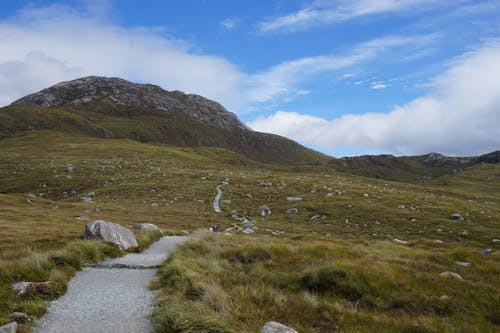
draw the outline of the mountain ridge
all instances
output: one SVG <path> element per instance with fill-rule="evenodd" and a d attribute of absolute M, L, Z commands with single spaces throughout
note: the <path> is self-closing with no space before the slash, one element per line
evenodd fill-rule
<path fill-rule="evenodd" d="M 0 138 L 21 132 L 46 129 L 75 132 L 97 137 L 131 139 L 142 142 L 155 142 L 184 147 L 208 146 L 225 148 L 256 162 L 290 165 L 306 165 L 347 172 L 363 176 L 393 180 L 426 182 L 443 175 L 452 173 L 478 163 L 500 163 L 500 151 L 471 157 L 451 157 L 436 153 L 414 156 L 370 155 L 336 158 L 306 148 L 294 141 L 277 135 L 253 131 L 240 121 L 236 115 L 226 109 L 219 103 L 195 94 L 186 94 L 180 91 L 167 91 L 156 85 L 135 83 L 119 78 L 89 76 L 69 81 L 65 81 L 19 99 L 0 111 Z"/>

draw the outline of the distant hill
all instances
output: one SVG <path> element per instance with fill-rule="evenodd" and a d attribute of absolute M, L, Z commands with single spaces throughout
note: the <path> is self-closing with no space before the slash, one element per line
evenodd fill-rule
<path fill-rule="evenodd" d="M 500 150 L 490 153 L 475 157 L 450 157 L 435 153 L 417 156 L 404 156 L 398 157 L 391 155 L 366 155 L 354 157 L 344 157 L 330 164 L 338 167 L 340 161 L 340 169 L 347 170 L 351 173 L 368 177 L 385 179 L 402 181 L 421 182 L 427 182 L 444 175 L 458 172 L 467 167 L 482 163 L 500 163 Z"/>
<path fill-rule="evenodd" d="M 179 91 L 167 91 L 155 85 L 134 83 L 121 79 L 90 76 L 58 84 L 20 99 L 2 110 L 0 114 L 0 136 L 8 136 L 14 133 L 43 129 L 48 129 L 77 132 L 99 137 L 132 139 L 143 142 L 156 142 L 185 147 L 208 146 L 225 148 L 258 162 L 288 164 L 318 164 L 332 160 L 332 158 L 306 148 L 291 140 L 276 135 L 256 132 L 248 128 L 233 114 L 218 103 L 197 95 L 184 93 Z"/>
<path fill-rule="evenodd" d="M 167 91 L 155 85 L 134 83 L 118 78 L 90 76 L 61 83 L 22 98 L 8 106 L 0 109 L 0 138 L 37 130 L 52 130 L 104 138 L 130 139 L 142 142 L 156 142 L 182 147 L 198 147 L 203 146 L 224 148 L 257 162 L 278 164 L 293 167 L 321 168 L 326 172 L 334 170 L 370 177 L 392 180 L 415 182 L 426 182 L 440 176 L 450 174 L 469 166 L 481 163 L 500 163 L 500 150 L 477 157 L 448 157 L 435 153 L 419 156 L 368 155 L 336 159 L 307 148 L 289 139 L 273 134 L 255 132 L 243 124 L 236 115 L 226 110 L 221 104 L 197 95 L 174 91 Z"/>

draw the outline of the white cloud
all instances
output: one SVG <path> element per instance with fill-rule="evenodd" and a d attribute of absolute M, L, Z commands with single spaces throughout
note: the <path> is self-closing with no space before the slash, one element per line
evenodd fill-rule
<path fill-rule="evenodd" d="M 197 54 L 185 43 L 169 36 L 159 29 L 124 28 L 107 23 L 102 17 L 96 17 L 90 12 L 77 13 L 73 8 L 57 5 L 47 7 L 25 9 L 17 16 L 0 22 L 1 39 L 0 66 L 0 106 L 25 95 L 63 80 L 67 80 L 86 75 L 120 76 L 130 80 L 157 84 L 167 89 L 176 89 L 200 94 L 232 106 L 240 99 L 238 87 L 244 75 L 240 72 L 238 68 L 223 58 L 211 55 Z M 98 5 L 106 2 L 92 1 L 88 4 L 95 6 L 95 10 L 101 10 Z"/>
<path fill-rule="evenodd" d="M 371 149 L 398 154 L 421 154 L 435 151 L 453 155 L 469 155 L 488 152 L 500 148 L 500 62 L 500 41 L 493 41 L 456 59 L 445 73 L 432 81 L 433 92 L 400 107 L 396 107 L 388 113 L 367 113 L 359 115 L 346 115 L 332 120 L 291 112 L 280 111 L 268 117 L 261 117 L 247 124 L 252 128 L 259 131 L 275 133 L 289 137 L 318 148 L 333 151 L 342 146 L 356 148 Z"/>
<path fill-rule="evenodd" d="M 387 88 L 391 86 L 391 84 L 389 84 L 381 82 L 373 82 L 370 88 L 374 90 L 381 90 Z"/>
<path fill-rule="evenodd" d="M 384 55 L 401 48 L 395 61 L 401 57 L 434 41 L 434 35 L 400 37 L 392 36 L 376 39 L 353 46 L 349 52 L 306 57 L 284 62 L 258 73 L 245 73 L 222 57 L 197 53 L 186 43 L 165 34 L 164 30 L 149 28 L 125 28 L 109 23 L 106 14 L 109 2 L 105 0 L 82 0 L 89 10 L 80 10 L 61 5 L 53 5 L 46 7 L 30 7 L 23 10 L 15 17 L 0 22 L 2 50 L 0 54 L 0 105 L 4 105 L 16 99 L 61 81 L 88 75 L 117 76 L 133 81 L 157 84 L 166 89 L 196 93 L 218 101 L 230 109 L 242 112 L 251 110 L 255 104 L 269 103 L 276 99 L 289 100 L 307 90 L 304 84 L 314 76 L 330 71 L 344 70 Z"/>
<path fill-rule="evenodd" d="M 235 28 L 238 22 L 238 19 L 234 18 L 226 18 L 219 23 L 222 28 L 226 30 L 231 30 Z"/>
<path fill-rule="evenodd" d="M 378 58 L 396 49 L 400 48 L 400 52 L 394 52 L 398 56 L 392 61 L 398 61 L 405 54 L 410 54 L 415 50 L 435 41 L 437 35 L 425 35 L 421 36 L 408 36 L 404 37 L 396 36 L 391 36 L 372 40 L 353 47 L 349 53 L 342 55 L 334 54 L 302 58 L 281 63 L 263 72 L 252 75 L 247 78 L 245 85 L 248 100 L 259 102 L 266 102 L 283 95 L 290 95 L 296 85 L 309 79 L 314 76 L 325 72 L 343 70 Z M 386 56 L 386 60 L 390 59 Z"/>
<path fill-rule="evenodd" d="M 431 7 L 442 5 L 447 2 L 431 0 L 340 0 L 335 1 L 329 0 L 315 1 L 308 6 L 296 12 L 259 23 L 259 29 L 261 32 L 280 31 L 297 31 L 306 29 L 315 26 L 351 20 L 358 17 L 384 13 L 389 13 L 412 10 L 422 10 Z"/>

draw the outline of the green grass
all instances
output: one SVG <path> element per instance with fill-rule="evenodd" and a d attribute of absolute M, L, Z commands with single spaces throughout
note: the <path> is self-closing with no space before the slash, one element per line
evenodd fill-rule
<path fill-rule="evenodd" d="M 6 323 L 11 312 L 20 310 L 35 318 L 45 311 L 46 299 L 24 299 L 12 294 L 8 285 L 20 279 L 62 281 L 54 286 L 53 298 L 64 292 L 66 282 L 83 264 L 119 254 L 105 243 L 81 241 L 85 222 L 76 218 L 86 216 L 89 220 L 102 219 L 128 226 L 142 222 L 155 223 L 169 233 L 176 234 L 185 229 L 191 232 L 217 223 L 224 230 L 235 222 L 230 215 L 246 216 L 255 220 L 259 230 L 248 236 L 233 228 L 231 236 L 197 233 L 190 242 L 180 247 L 160 270 L 155 325 L 158 332 L 256 332 L 266 321 L 275 320 L 305 332 L 493 332 L 498 329 L 499 306 L 498 279 L 500 275 L 499 245 L 491 240 L 500 237 L 500 168 L 498 164 L 478 165 L 425 184 L 400 183 L 361 177 L 309 165 L 294 167 L 258 164 L 222 148 L 178 148 L 130 140 L 106 139 L 48 131 L 38 131 L 0 140 L 0 224 L 2 239 L 0 246 L 0 323 Z M 222 204 L 223 213 L 217 214 L 210 210 L 216 187 L 225 180 L 223 199 L 231 199 L 231 204 Z M 439 277 L 442 270 L 460 273 L 464 281 Z M 272 209 L 271 216 L 261 217 L 256 209 L 264 203 Z M 89 192 L 94 192 L 92 205 L 81 201 Z M 449 219 L 451 213 L 462 213 L 463 222 Z M 148 236 L 139 236 L 142 248 L 153 239 Z M 488 258 L 478 253 L 486 247 L 494 250 Z M 303 201 L 292 203 L 285 201 L 288 196 L 302 197 Z M 299 209 L 297 214 L 287 215 L 286 210 L 292 207 Z M 458 266 L 456 261 L 469 261 L 470 267 Z M 341 195 L 326 196 L 335 190 L 343 191 Z M 405 246 L 394 242 L 395 238 L 408 242 Z M 73 165 L 73 172 L 66 171 L 68 165 Z"/>

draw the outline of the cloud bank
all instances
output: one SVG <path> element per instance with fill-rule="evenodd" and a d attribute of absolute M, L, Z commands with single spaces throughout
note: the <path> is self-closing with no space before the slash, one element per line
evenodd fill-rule
<path fill-rule="evenodd" d="M 280 111 L 267 117 L 260 117 L 246 125 L 258 131 L 276 133 L 296 140 L 304 144 L 332 152 L 342 146 L 370 149 L 397 154 L 422 154 L 434 151 L 452 155 L 471 155 L 500 149 L 500 83 L 500 41 L 492 41 L 473 51 L 467 53 L 453 61 L 449 69 L 430 83 L 433 92 L 400 107 L 396 107 L 388 113 L 367 113 L 359 115 L 347 115 L 331 120 L 293 112 Z"/>
<path fill-rule="evenodd" d="M 125 28 L 107 23 L 101 19 L 89 16 L 88 13 L 77 13 L 69 7 L 56 5 L 44 8 L 33 8 L 23 11 L 16 17 L 0 23 L 2 51 L 0 53 L 0 106 L 11 102 L 15 99 L 61 81 L 88 75 L 117 76 L 140 82 L 154 83 L 171 90 L 175 89 L 197 93 L 230 105 L 238 99 L 237 88 L 243 75 L 236 66 L 221 57 L 195 53 L 189 45 L 172 37 L 157 29 Z"/>

